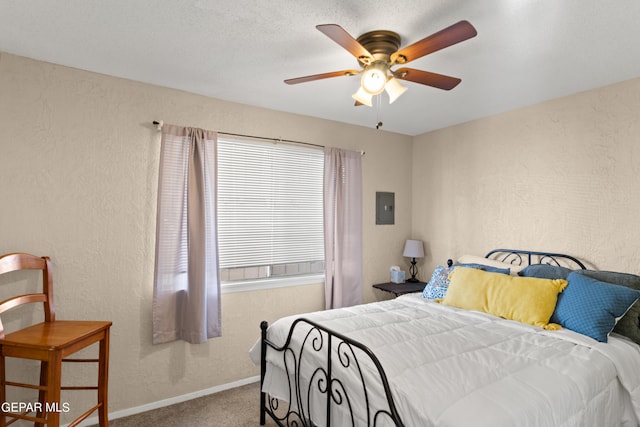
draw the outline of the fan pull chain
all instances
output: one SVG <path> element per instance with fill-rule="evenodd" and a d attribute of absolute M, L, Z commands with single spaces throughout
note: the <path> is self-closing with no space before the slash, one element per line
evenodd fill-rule
<path fill-rule="evenodd" d="M 383 98 L 379 95 L 377 96 L 376 97 L 376 106 L 377 120 L 376 129 L 379 130 L 382 126 L 383 124 L 380 118 L 381 114 L 380 112 L 381 110 L 381 98 Z"/>

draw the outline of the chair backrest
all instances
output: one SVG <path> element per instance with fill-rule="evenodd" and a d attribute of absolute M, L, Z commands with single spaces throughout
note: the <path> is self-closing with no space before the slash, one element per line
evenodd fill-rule
<path fill-rule="evenodd" d="M 18 306 L 29 303 L 39 302 L 43 303 L 45 322 L 51 322 L 55 320 L 55 311 L 53 301 L 53 283 L 51 265 L 49 257 L 40 257 L 24 253 L 12 253 L 0 256 L 0 275 L 14 271 L 25 270 L 41 270 L 42 274 L 42 292 L 22 295 L 17 295 L 0 302 L 0 315 L 5 312 Z M 0 317 L 0 339 L 4 338 L 4 328 Z"/>

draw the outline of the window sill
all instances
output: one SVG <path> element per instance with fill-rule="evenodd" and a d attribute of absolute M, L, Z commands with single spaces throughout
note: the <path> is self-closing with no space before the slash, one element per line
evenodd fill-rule
<path fill-rule="evenodd" d="M 229 293 L 255 291 L 286 287 L 311 285 L 324 283 L 324 274 L 315 274 L 313 275 L 295 276 L 270 279 L 251 280 L 221 283 L 221 293 Z"/>

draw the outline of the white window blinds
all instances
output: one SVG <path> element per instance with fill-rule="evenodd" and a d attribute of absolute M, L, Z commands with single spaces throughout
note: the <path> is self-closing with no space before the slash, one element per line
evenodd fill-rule
<path fill-rule="evenodd" d="M 297 263 L 322 263 L 324 258 L 323 219 L 323 154 L 321 150 L 300 146 L 270 143 L 224 136 L 219 136 L 218 148 L 218 226 L 220 269 L 233 269 L 255 267 L 266 268 L 266 277 L 271 277 L 276 266 Z"/>

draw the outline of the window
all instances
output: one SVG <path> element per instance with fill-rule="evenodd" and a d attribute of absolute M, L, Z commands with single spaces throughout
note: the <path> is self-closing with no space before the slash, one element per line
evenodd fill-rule
<path fill-rule="evenodd" d="M 261 280 L 324 273 L 323 205 L 323 178 L 324 156 L 322 150 L 294 145 L 270 143 L 220 135 L 218 142 L 218 234 L 221 280 L 224 285 L 247 281 Z"/>

